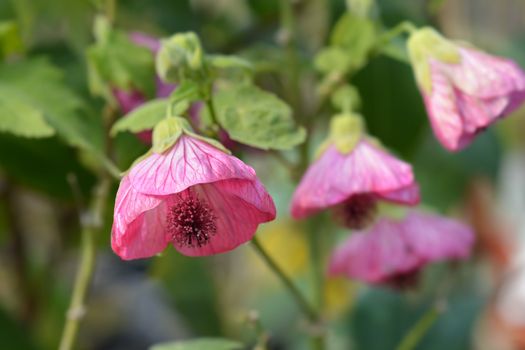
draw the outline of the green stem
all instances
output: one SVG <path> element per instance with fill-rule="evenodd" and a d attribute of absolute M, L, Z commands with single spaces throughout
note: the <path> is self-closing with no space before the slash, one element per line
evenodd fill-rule
<path fill-rule="evenodd" d="M 424 314 L 421 318 L 409 331 L 404 337 L 396 348 L 396 350 L 411 350 L 415 348 L 431 327 L 437 319 L 441 312 L 440 308 L 433 306 Z"/>
<path fill-rule="evenodd" d="M 381 36 L 378 40 L 378 45 L 383 45 L 387 43 L 393 39 L 404 33 L 410 34 L 414 33 L 417 29 L 417 27 L 412 23 L 408 21 L 403 21 L 397 25 L 381 35 Z"/>
<path fill-rule="evenodd" d="M 268 254 L 259 241 L 256 236 L 252 240 L 253 246 L 262 258 L 267 265 L 275 274 L 278 277 L 288 290 L 302 311 L 313 323 L 317 323 L 319 319 L 318 313 L 310 304 L 301 292 L 292 281 L 284 272 L 278 265 L 272 257 Z"/>
<path fill-rule="evenodd" d="M 102 225 L 102 218 L 105 208 L 110 187 L 110 180 L 106 177 L 102 177 L 96 187 L 94 193 L 90 211 L 82 221 L 82 248 L 80 265 L 75 279 L 72 297 L 66 318 L 66 323 L 64 327 L 59 348 L 61 350 L 69 350 L 73 349 L 78 333 L 79 324 L 85 313 L 85 301 L 87 292 L 93 273 L 95 261 L 95 251 L 94 236 L 100 229 Z"/>

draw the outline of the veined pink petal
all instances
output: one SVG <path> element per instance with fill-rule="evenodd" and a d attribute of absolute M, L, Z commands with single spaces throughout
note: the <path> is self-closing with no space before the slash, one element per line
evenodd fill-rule
<path fill-rule="evenodd" d="M 330 260 L 329 273 L 333 275 L 343 275 L 370 283 L 386 283 L 396 276 L 417 271 L 429 262 L 447 259 L 466 259 L 470 253 L 474 240 L 473 232 L 469 227 L 454 220 L 417 211 L 411 211 L 404 219 L 396 220 L 383 218 L 368 230 L 353 234 L 335 250 Z"/>
<path fill-rule="evenodd" d="M 509 95 L 515 91 L 525 90 L 525 74 L 518 65 L 511 60 L 491 55 L 478 50 L 464 47 L 459 47 L 459 51 L 461 55 L 461 64 L 450 64 L 442 63 L 442 69 L 447 76 L 450 77 L 452 84 L 465 93 L 469 95 L 484 99 Z"/>
<path fill-rule="evenodd" d="M 320 158 L 311 165 L 303 177 L 293 196 L 291 207 L 291 213 L 294 218 L 302 218 L 321 210 L 343 202 L 353 195 L 370 193 L 388 199 L 390 192 L 395 192 L 413 186 L 414 178 L 410 165 L 394 157 L 382 149 L 362 139 L 350 154 L 342 154 L 332 145 L 322 154 Z M 397 201 L 403 201 L 404 195 L 391 195 Z M 409 202 L 414 202 L 414 198 L 408 196 Z M 412 194 L 416 193 L 412 190 Z"/>
<path fill-rule="evenodd" d="M 161 154 L 154 153 L 134 166 L 130 171 L 128 176 L 135 190 L 150 195 L 167 195 L 177 193 L 195 185 L 233 179 L 239 179 L 256 180 L 255 170 L 235 157 L 227 154 L 206 142 L 183 134 L 169 150 Z"/>
<path fill-rule="evenodd" d="M 117 195 L 115 205 L 111 244 L 115 253 L 125 260 L 149 257 L 154 255 L 164 250 L 167 245 L 167 241 L 165 237 L 164 226 L 161 222 L 164 220 L 166 208 L 162 198 L 145 195 L 138 192 L 133 189 L 127 176 L 122 179 Z"/>
<path fill-rule="evenodd" d="M 215 218 L 216 232 L 205 245 L 189 247 L 184 245 L 180 246 L 174 243 L 174 247 L 184 255 L 193 256 L 203 256 L 227 252 L 252 239 L 259 224 L 273 220 L 276 215 L 275 207 L 273 201 L 259 181 L 253 181 L 233 179 L 194 186 L 193 191 L 208 204 Z"/>
<path fill-rule="evenodd" d="M 434 58 L 429 61 L 431 73 L 432 89 L 429 93 L 422 91 L 429 116 L 435 135 L 445 148 L 451 151 L 458 151 L 470 144 L 477 134 L 496 121 L 512 112 L 525 101 L 525 74 L 515 63 L 510 60 L 492 56 L 477 50 L 459 47 L 462 62 L 455 64 L 442 62 Z"/>
<path fill-rule="evenodd" d="M 471 228 L 455 220 L 432 214 L 415 211 L 411 211 L 402 223 L 403 228 L 402 233 L 408 245 L 413 252 L 425 260 L 431 261 L 452 258 L 463 259 L 469 256 L 474 240 L 474 235 Z"/>

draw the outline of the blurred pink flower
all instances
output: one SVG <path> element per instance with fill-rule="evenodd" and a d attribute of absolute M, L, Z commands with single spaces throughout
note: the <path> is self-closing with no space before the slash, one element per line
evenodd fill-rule
<path fill-rule="evenodd" d="M 183 134 L 171 148 L 161 154 L 153 153 L 132 167 L 127 175 L 122 179 L 116 199 L 112 232 L 112 248 L 124 260 L 150 257 L 163 251 L 170 242 L 180 253 L 190 256 L 205 256 L 229 251 L 252 238 L 259 224 L 273 220 L 276 215 L 275 207 L 272 199 L 258 179 L 254 170 L 237 158 L 227 154 L 205 141 Z"/>
<path fill-rule="evenodd" d="M 308 169 L 294 193 L 291 205 L 291 215 L 297 219 L 304 218 L 324 209 L 333 209 L 337 219 L 345 226 L 351 228 L 362 228 L 371 218 L 378 200 L 382 200 L 409 205 L 416 205 L 419 201 L 419 188 L 415 182 L 411 166 L 391 155 L 380 146 L 365 137 L 361 137 L 355 147 L 349 153 L 341 153 L 334 144 L 329 144 L 327 148 L 321 155 Z"/>
<path fill-rule="evenodd" d="M 410 286 L 417 281 L 418 272 L 428 263 L 440 260 L 453 259 L 464 259 L 469 256 L 474 240 L 474 234 L 468 226 L 454 220 L 436 215 L 413 210 L 402 219 L 398 220 L 383 218 L 367 231 L 357 232 L 353 234 L 335 250 L 332 255 L 329 267 L 329 275 L 342 275 L 373 284 L 384 284 L 402 288 Z"/>
<path fill-rule="evenodd" d="M 477 135 L 497 120 L 506 116 L 519 107 L 525 101 L 525 74 L 519 66 L 511 60 L 490 55 L 461 43 L 455 43 L 444 38 L 433 30 L 424 28 L 414 34 L 409 43 L 412 61 L 434 133 L 443 146 L 450 151 L 458 151 L 469 145 Z"/>

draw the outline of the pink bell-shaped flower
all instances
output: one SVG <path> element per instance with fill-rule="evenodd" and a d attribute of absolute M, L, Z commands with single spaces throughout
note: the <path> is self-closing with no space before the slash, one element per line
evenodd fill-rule
<path fill-rule="evenodd" d="M 454 220 L 436 215 L 413 210 L 401 219 L 380 218 L 369 230 L 354 233 L 334 251 L 331 257 L 329 268 L 329 275 L 341 275 L 373 284 L 384 284 L 401 288 L 412 286 L 417 280 L 418 272 L 428 263 L 441 260 L 454 259 L 464 259 L 469 256 L 474 240 L 474 234 L 468 226 Z"/>
<path fill-rule="evenodd" d="M 419 201 L 419 189 L 415 181 L 411 166 L 388 153 L 383 147 L 364 133 L 360 116 L 349 114 L 341 114 L 332 119 L 330 136 L 323 146 L 317 160 L 312 163 L 304 175 L 293 195 L 291 206 L 291 215 L 297 219 L 301 219 L 325 209 L 333 209 L 336 217 L 345 227 L 358 229 L 364 227 L 373 217 L 377 201 L 381 200 L 408 205 L 416 205 Z"/>
<path fill-rule="evenodd" d="M 434 133 L 442 145 L 450 151 L 458 151 L 469 145 L 478 134 L 499 119 L 511 113 L 521 105 L 525 99 L 525 74 L 521 68 L 511 60 L 490 55 L 466 44 L 449 41 L 434 30 L 427 27 L 414 32 L 408 42 L 408 48 L 415 75 L 424 100 Z"/>
<path fill-rule="evenodd" d="M 254 170 L 237 158 L 229 154 L 219 143 L 193 134 L 183 119 L 171 117 L 167 119 L 156 127 L 153 134 L 154 145 L 152 153 L 134 165 L 124 177 L 121 182 L 116 199 L 112 232 L 112 248 L 124 260 L 150 257 L 164 250 L 168 244 L 172 244 L 180 253 L 190 256 L 202 256 L 216 254 L 231 250 L 252 238 L 259 224 L 273 220 L 276 215 L 275 207 L 272 199 L 257 177 Z M 157 135 L 167 136 L 165 130 L 178 130 L 162 140 Z"/>

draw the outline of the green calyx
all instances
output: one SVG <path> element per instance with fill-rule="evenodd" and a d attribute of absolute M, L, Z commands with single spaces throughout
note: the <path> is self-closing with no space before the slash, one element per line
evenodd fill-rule
<path fill-rule="evenodd" d="M 329 145 L 333 144 L 341 154 L 346 154 L 351 153 L 363 136 L 365 129 L 362 118 L 359 114 L 351 113 L 342 113 L 332 117 L 330 124 L 330 130 L 328 138 L 325 141 L 320 147 L 318 154 L 324 152 Z"/>
<path fill-rule="evenodd" d="M 221 143 L 213 139 L 196 134 L 187 120 L 181 117 L 175 116 L 168 117 L 160 121 L 153 129 L 152 144 L 152 151 L 156 153 L 163 153 L 174 145 L 183 134 L 187 135 L 200 140 L 206 142 L 220 150 L 226 153 L 230 153 L 230 151 L 224 147 Z"/>
<path fill-rule="evenodd" d="M 173 82 L 179 82 L 187 78 L 196 79 L 203 76 L 204 64 L 204 53 L 198 36 L 192 32 L 176 34 L 167 39 L 161 40 L 161 47 L 156 57 L 156 64 L 157 72 L 164 81 Z"/>
<path fill-rule="evenodd" d="M 461 57 L 457 45 L 444 37 L 435 30 L 429 27 L 424 27 L 413 32 L 408 40 L 407 45 L 410 58 L 419 85 L 428 93 L 432 90 L 431 74 L 429 60 L 431 58 L 447 63 L 455 64 L 460 63 Z"/>

